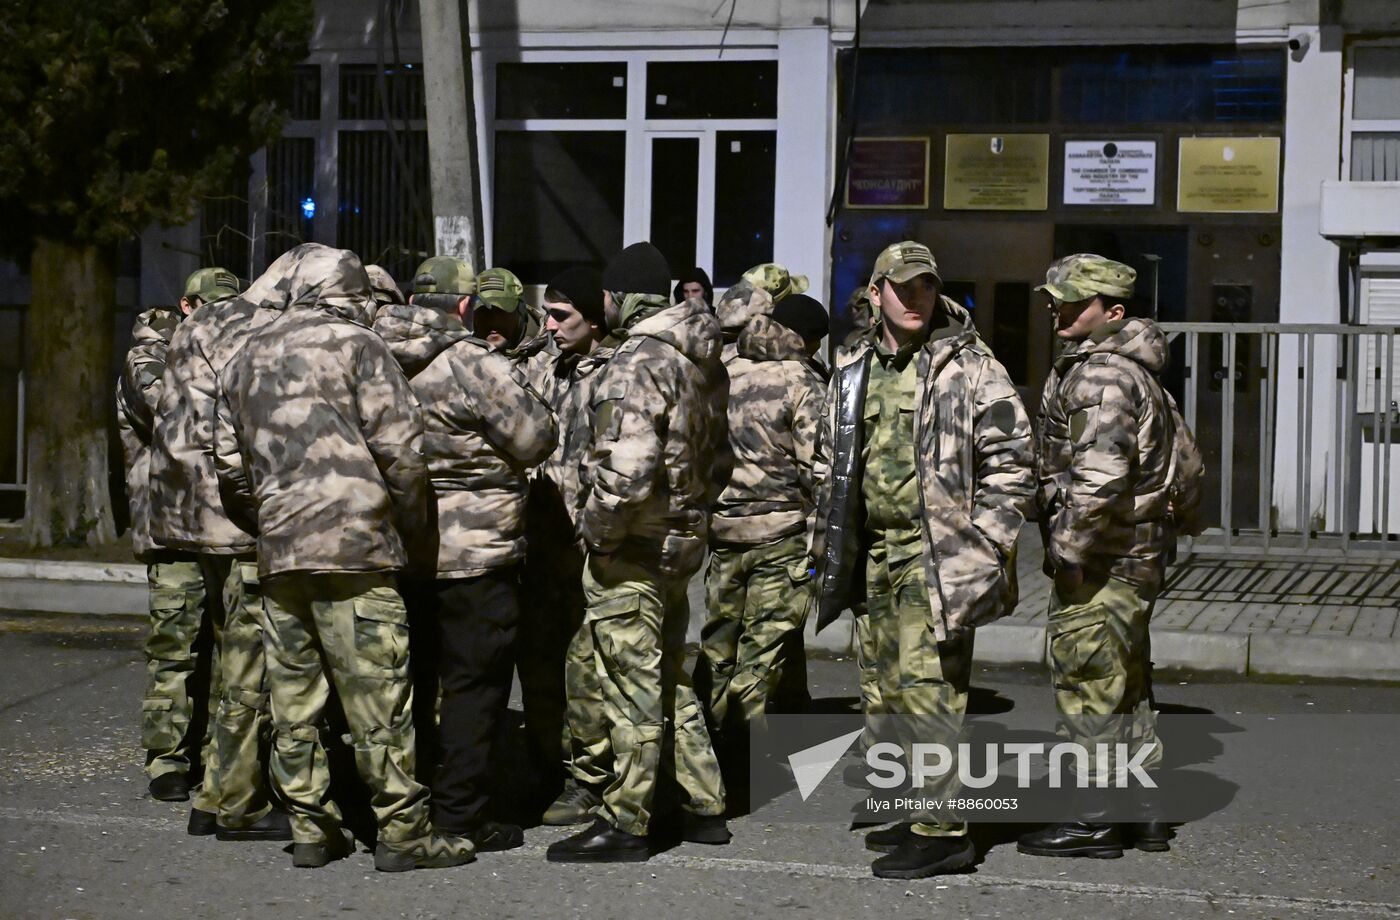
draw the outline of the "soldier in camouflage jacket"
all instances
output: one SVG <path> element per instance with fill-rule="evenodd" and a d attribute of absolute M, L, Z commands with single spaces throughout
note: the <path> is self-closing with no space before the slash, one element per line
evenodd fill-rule
<path fill-rule="evenodd" d="M 799 295 L 765 303 L 768 314 L 749 314 L 725 363 L 729 380 L 728 441 L 734 459 L 731 477 L 716 503 L 711 523 L 711 552 L 706 580 L 709 610 L 696 667 L 696 685 L 705 698 L 711 726 L 724 727 L 732 716 L 736 727 L 762 713 L 782 678 L 784 647 L 801 628 L 811 601 L 806 522 L 813 508 L 812 471 L 826 383 L 808 361 L 803 337 L 795 329 Z M 737 300 L 727 293 L 721 305 L 721 323 Z"/>
<path fill-rule="evenodd" d="M 869 633 L 861 662 L 876 684 L 873 693 L 862 687 L 866 710 L 902 716 L 899 727 L 907 730 L 910 716 L 921 716 L 918 734 L 901 733 L 898 738 L 955 744 L 966 708 L 975 628 L 1007 614 L 1015 605 L 1014 546 L 1033 494 L 1031 427 L 1008 375 L 976 333 L 970 314 L 939 293 L 942 283 L 930 250 L 907 240 L 886 248 L 877 259 L 868 290 L 880 318 L 878 334 L 862 340 L 839 361 L 829 388 L 819 464 L 814 546 L 817 557 L 819 629 L 848 607 L 864 607 Z M 965 825 L 949 812 L 923 808 L 912 815 L 915 821 L 873 834 L 867 845 L 888 852 L 871 866 L 876 877 L 919 878 L 955 871 L 976 859 Z M 913 790 L 936 802 L 958 793 L 953 772 Z"/>
<path fill-rule="evenodd" d="M 549 408 L 524 379 L 519 367 L 483 340 L 424 321 L 419 351 L 442 350 L 412 379 L 412 387 L 423 408 L 425 457 L 430 477 L 432 521 L 415 553 L 436 579 L 425 599 L 437 626 L 441 763 L 434 777 L 436 823 L 443 831 L 468 837 L 482 850 L 510 849 L 524 842 L 520 828 L 488 818 L 494 743 L 510 690 L 519 607 L 520 564 L 525 554 L 525 521 L 529 470 L 543 462 L 555 446 L 556 428 Z M 400 335 L 396 350 L 400 355 L 412 350 L 412 339 Z"/>
<path fill-rule="evenodd" d="M 1162 762 L 1151 703 L 1150 617 L 1176 535 L 1171 520 L 1173 485 L 1185 465 L 1199 472 L 1201 461 L 1183 421 L 1178 432 L 1173 401 L 1158 379 L 1169 358 L 1166 336 L 1151 320 L 1125 318 L 1134 293 L 1135 269 L 1097 254 L 1071 254 L 1050 267 L 1045 286 L 1058 338 L 1065 346 L 1045 385 L 1041 406 L 1038 503 L 1046 553 L 1046 569 L 1055 577 L 1047 623 L 1049 657 L 1062 734 L 1093 749 L 1100 743 L 1109 746 L 1108 769 L 1115 770 L 1120 742 L 1135 755 L 1144 742 L 1156 744 L 1139 763 L 1150 769 Z M 1167 828 L 1144 813 L 1143 821 L 1122 826 L 1104 821 L 1100 810 L 1085 805 L 1081 821 L 1047 828 L 1021 837 L 1017 848 L 1034 856 L 1119 856 L 1125 843 L 1150 851 L 1169 850 Z M 1189 452 L 1178 455 L 1178 442 Z"/>
<path fill-rule="evenodd" d="M 624 338 L 600 376 L 592 403 L 592 444 L 583 463 L 585 498 L 579 522 L 589 553 L 584 582 L 587 606 L 584 628 L 591 631 L 613 756 L 613 770 L 592 828 L 550 846 L 549 860 L 646 859 L 657 778 L 669 765 L 661 763 L 664 732 L 674 731 L 675 775 L 684 794 L 684 839 L 726 843 L 723 783 L 697 699 L 682 666 L 687 620 L 686 584 L 704 555 L 710 505 L 718 495 L 713 473 L 724 442 L 727 383 L 720 363 L 719 325 L 700 300 L 669 306 L 670 273 L 664 257 L 650 243 L 637 243 L 615 257 L 602 275 L 608 324 Z"/>
<path fill-rule="evenodd" d="M 348 853 L 338 807 L 331 797 L 321 736 L 332 682 L 345 711 L 362 779 L 371 787 L 379 827 L 375 867 L 387 871 L 456 865 L 474 858 L 471 842 L 431 832 L 427 788 L 416 781 L 406 612 L 393 576 L 408 561 L 402 534 L 420 531 L 426 518 L 426 484 L 421 417 L 411 388 L 384 341 L 365 325 L 373 309 L 370 281 L 354 253 L 322 248 L 303 257 L 287 283 L 298 295 L 251 336 L 225 369 L 219 398 L 215 453 L 218 474 L 226 495 L 250 511 L 255 523 L 266 603 L 267 641 L 274 737 L 271 773 L 293 814 L 293 866 L 317 867 Z"/>

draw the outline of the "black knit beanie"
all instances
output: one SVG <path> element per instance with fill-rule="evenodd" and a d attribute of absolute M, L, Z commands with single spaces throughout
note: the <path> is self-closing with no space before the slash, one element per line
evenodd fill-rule
<path fill-rule="evenodd" d="M 567 269 L 549 282 L 547 290 L 552 290 L 565 297 L 586 320 L 601 327 L 604 325 L 603 288 L 602 276 L 597 270 L 589 266 L 579 265 Z"/>
<path fill-rule="evenodd" d="M 638 242 L 626 248 L 611 260 L 602 273 L 603 289 L 626 294 L 643 294 L 667 296 L 671 291 L 670 272 L 667 261 L 660 251 L 649 242 Z"/>
<path fill-rule="evenodd" d="M 828 335 L 829 329 L 829 317 L 822 305 L 816 299 L 804 294 L 792 294 L 785 297 L 776 304 L 771 315 L 774 321 L 794 331 L 806 341 L 818 340 Z"/>

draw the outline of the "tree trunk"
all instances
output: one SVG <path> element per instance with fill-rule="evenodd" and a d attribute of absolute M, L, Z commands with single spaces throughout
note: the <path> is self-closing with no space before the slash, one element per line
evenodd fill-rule
<path fill-rule="evenodd" d="M 96 544 L 116 538 L 109 485 L 108 429 L 113 397 L 112 359 L 115 288 L 112 251 L 101 246 L 73 244 L 41 237 L 36 241 L 31 266 L 32 294 L 26 322 L 27 457 L 26 538 L 32 546 Z"/>

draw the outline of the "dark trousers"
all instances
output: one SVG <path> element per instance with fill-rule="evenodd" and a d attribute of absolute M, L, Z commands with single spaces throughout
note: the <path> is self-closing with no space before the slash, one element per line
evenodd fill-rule
<path fill-rule="evenodd" d="M 437 624 L 436 670 L 441 692 L 438 740 L 440 760 L 431 785 L 435 825 L 445 833 L 468 833 L 486 818 L 491 795 L 491 775 L 497 739 L 508 702 L 513 669 L 513 651 L 519 614 L 519 570 L 514 565 L 474 578 L 439 580 L 434 583 L 432 606 Z"/>

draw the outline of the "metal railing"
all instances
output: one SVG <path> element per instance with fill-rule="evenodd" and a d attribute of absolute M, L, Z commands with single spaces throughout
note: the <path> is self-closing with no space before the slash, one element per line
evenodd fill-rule
<path fill-rule="evenodd" d="M 1173 364 L 1165 375 L 1206 455 L 1207 481 L 1206 520 L 1214 526 L 1192 543 L 1192 552 L 1320 557 L 1400 557 L 1400 391 L 1400 327 L 1317 324 L 1255 324 L 1162 323 L 1173 345 Z"/>

